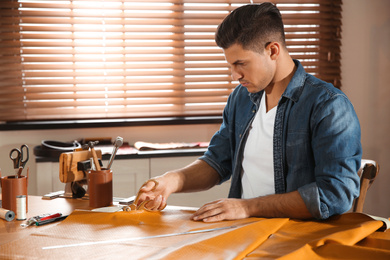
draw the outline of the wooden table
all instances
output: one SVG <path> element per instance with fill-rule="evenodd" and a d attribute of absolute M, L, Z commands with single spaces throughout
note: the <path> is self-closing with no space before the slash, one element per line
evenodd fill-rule
<path fill-rule="evenodd" d="M 37 196 L 28 196 L 29 210 L 26 217 L 59 212 L 65 215 L 72 214 L 65 221 L 52 223 L 42 226 L 31 226 L 23 229 L 20 225 L 26 221 L 6 221 L 0 218 L 0 259 L 27 259 L 31 257 L 35 259 L 83 259 L 87 257 L 93 259 L 108 259 L 112 258 L 135 259 L 153 258 L 158 259 L 261 259 L 274 259 L 278 258 L 291 259 L 390 259 L 390 232 L 376 232 L 383 222 L 371 220 L 368 216 L 359 213 L 345 214 L 333 217 L 325 221 L 303 221 L 284 218 L 252 218 L 214 223 L 206 223 L 191 221 L 189 217 L 193 213 L 193 209 L 170 206 L 162 212 L 132 212 L 98 213 L 90 212 L 88 200 L 58 198 L 51 200 L 45 200 Z M 186 234 L 192 230 L 201 230 L 200 233 Z M 217 231 L 205 232 L 210 229 Z"/>
<path fill-rule="evenodd" d="M 27 219 L 31 217 L 48 213 L 61 213 L 64 215 L 68 215 L 72 213 L 75 209 L 89 209 L 89 200 L 71 199 L 59 198 L 51 200 L 45 200 L 40 196 L 28 196 L 28 206 Z M 27 236 L 38 229 L 41 230 L 51 227 L 61 222 L 50 223 L 43 226 L 30 226 L 27 228 L 20 227 L 22 223 L 26 223 L 28 221 L 18 221 L 16 218 L 12 221 L 7 221 L 0 218 L 0 245 L 14 240 L 22 238 Z"/>

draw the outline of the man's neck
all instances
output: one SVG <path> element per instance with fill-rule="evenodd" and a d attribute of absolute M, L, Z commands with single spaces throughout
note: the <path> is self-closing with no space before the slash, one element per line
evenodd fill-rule
<path fill-rule="evenodd" d="M 282 59 L 278 61 L 277 68 L 274 79 L 274 82 L 265 89 L 266 105 L 267 112 L 278 104 L 281 96 L 284 92 L 292 78 L 296 70 L 295 64 L 291 57 L 288 54 L 286 57 L 282 57 Z"/>

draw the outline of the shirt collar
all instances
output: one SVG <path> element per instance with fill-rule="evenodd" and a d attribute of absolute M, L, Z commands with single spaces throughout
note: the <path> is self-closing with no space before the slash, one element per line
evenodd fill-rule
<path fill-rule="evenodd" d="M 290 99 L 295 102 L 297 102 L 302 92 L 305 80 L 306 80 L 306 73 L 303 67 L 299 61 L 294 59 L 293 61 L 297 67 L 297 69 L 282 96 Z M 256 93 L 248 93 L 252 102 L 255 104 L 259 104 L 260 101 L 264 90 L 261 91 Z"/>
<path fill-rule="evenodd" d="M 306 73 L 303 67 L 299 61 L 294 59 L 295 60 L 293 60 L 297 68 L 297 69 L 289 83 L 285 91 L 282 96 L 290 99 L 295 102 L 297 102 L 302 92 L 303 88 L 306 78 Z"/>

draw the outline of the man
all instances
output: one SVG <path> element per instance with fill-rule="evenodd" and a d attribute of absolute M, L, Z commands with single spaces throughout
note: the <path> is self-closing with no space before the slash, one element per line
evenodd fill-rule
<path fill-rule="evenodd" d="M 240 7 L 227 16 L 217 29 L 216 42 L 223 50 L 227 61 L 230 65 L 233 79 L 240 82 L 228 99 L 223 115 L 223 122 L 219 130 L 212 138 L 208 149 L 203 156 L 183 169 L 170 171 L 156 178 L 159 184 L 149 181 L 140 189 L 144 192 L 138 201 L 151 200 L 145 205 L 151 209 L 163 210 L 169 195 L 175 192 L 190 192 L 204 190 L 232 178 L 229 199 L 222 199 L 205 204 L 192 216 L 193 220 L 209 222 L 252 217 L 286 217 L 302 219 L 312 218 L 325 219 L 332 215 L 344 213 L 350 209 L 353 201 L 359 194 L 359 179 L 357 172 L 360 166 L 362 152 L 360 140 L 360 127 L 354 108 L 346 96 L 338 89 L 306 73 L 299 62 L 291 58 L 286 48 L 283 25 L 279 11 L 271 2 L 258 5 L 248 5 Z"/>

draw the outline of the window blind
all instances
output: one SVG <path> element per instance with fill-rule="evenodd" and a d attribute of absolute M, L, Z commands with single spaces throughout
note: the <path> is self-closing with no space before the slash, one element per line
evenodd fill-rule
<path fill-rule="evenodd" d="M 2 0 L 0 4 L 0 68 L 1 72 L 0 91 L 0 121 L 58 120 L 65 119 L 143 118 L 148 117 L 221 115 L 228 96 L 238 83 L 231 81 L 230 71 L 222 52 L 214 43 L 214 34 L 217 26 L 230 11 L 250 1 L 200 0 L 145 0 L 141 1 L 123 0 L 98 1 L 82 0 Z M 281 11 L 285 25 L 287 45 L 292 57 L 300 60 L 308 72 L 340 88 L 340 53 L 341 1 L 328 0 L 274 1 Z"/>

